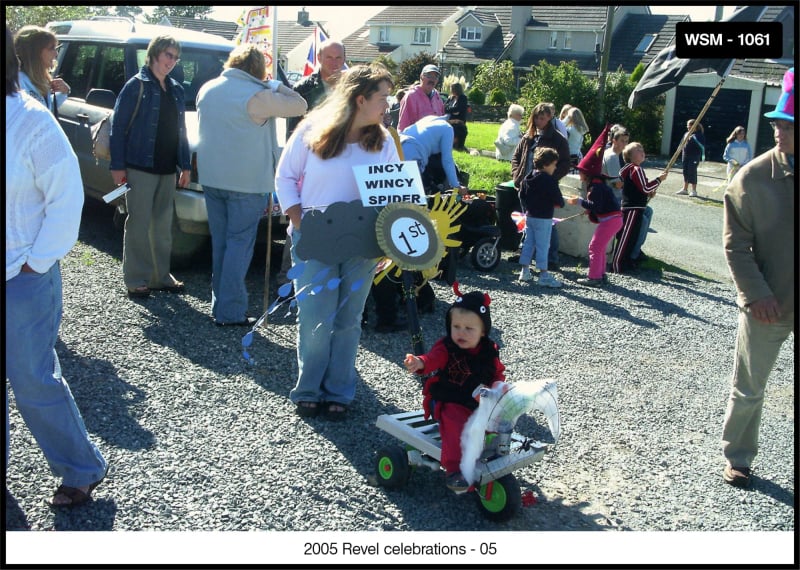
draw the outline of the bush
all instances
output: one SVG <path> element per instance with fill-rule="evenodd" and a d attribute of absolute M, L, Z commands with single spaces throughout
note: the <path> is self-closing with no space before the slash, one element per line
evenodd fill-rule
<path fill-rule="evenodd" d="M 504 92 L 506 99 L 515 99 L 517 94 L 516 90 L 513 64 L 509 59 L 499 63 L 482 63 L 477 66 L 472 84 L 472 88 L 477 88 L 481 90 L 485 93 L 490 92 L 494 89 L 499 89 Z"/>
<path fill-rule="evenodd" d="M 437 63 L 433 54 L 422 52 L 401 62 L 397 74 L 395 75 L 396 87 L 404 88 L 407 86 L 411 86 L 418 82 L 421 72 L 425 65 L 432 64 L 436 65 Z"/>
<path fill-rule="evenodd" d="M 488 104 L 500 106 L 504 105 L 507 101 L 506 95 L 503 90 L 499 88 L 495 88 L 490 91 L 488 99 Z"/>
<path fill-rule="evenodd" d="M 477 88 L 473 88 L 466 94 L 470 102 L 475 105 L 481 105 L 485 104 L 486 97 L 484 92 Z"/>

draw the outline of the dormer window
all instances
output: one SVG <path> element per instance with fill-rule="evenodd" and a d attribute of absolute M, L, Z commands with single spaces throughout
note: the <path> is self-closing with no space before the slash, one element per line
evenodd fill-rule
<path fill-rule="evenodd" d="M 572 49 L 571 42 L 571 31 L 565 31 L 564 33 L 563 44 L 563 49 L 566 50 L 570 50 Z"/>
<path fill-rule="evenodd" d="M 550 43 L 549 45 L 550 49 L 557 49 L 558 47 L 558 31 L 551 31 L 550 36 Z"/>
<path fill-rule="evenodd" d="M 658 34 L 645 34 L 638 44 L 634 50 L 634 52 L 639 53 L 646 53 L 649 49 L 655 40 Z"/>
<path fill-rule="evenodd" d="M 388 43 L 389 39 L 389 30 L 388 26 L 381 26 L 378 31 L 379 35 L 378 42 L 381 43 Z"/>
<path fill-rule="evenodd" d="M 480 41 L 482 38 L 482 30 L 480 27 L 464 26 L 460 28 L 459 40 L 464 41 Z"/>
<path fill-rule="evenodd" d="M 417 27 L 414 31 L 414 44 L 421 44 L 430 45 L 431 41 L 431 27 Z"/>

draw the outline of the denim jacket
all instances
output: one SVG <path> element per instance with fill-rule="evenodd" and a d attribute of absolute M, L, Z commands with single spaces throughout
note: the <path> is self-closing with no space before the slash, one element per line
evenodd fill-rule
<path fill-rule="evenodd" d="M 160 86 L 147 66 L 143 66 L 140 71 L 125 84 L 117 98 L 112 117 L 110 144 L 111 157 L 110 170 L 125 170 L 129 163 L 145 167 L 152 167 L 154 163 L 154 150 L 158 124 L 161 92 Z M 178 164 L 181 170 L 190 170 L 191 166 L 188 140 L 186 132 L 184 90 L 173 78 L 167 77 L 171 84 L 171 93 L 174 98 L 179 117 Z M 128 129 L 139 95 L 140 80 L 143 84 L 142 99 L 133 122 Z"/>

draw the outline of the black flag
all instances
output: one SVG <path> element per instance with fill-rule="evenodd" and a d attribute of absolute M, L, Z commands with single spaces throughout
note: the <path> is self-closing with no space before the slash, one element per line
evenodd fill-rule
<path fill-rule="evenodd" d="M 704 69 L 714 70 L 721 77 L 725 77 L 729 72 L 735 60 L 727 57 L 723 59 L 715 58 L 676 58 L 675 53 L 675 43 L 660 51 L 646 68 L 643 75 L 629 97 L 628 106 L 632 109 L 641 102 L 661 94 L 678 85 L 687 73 Z M 738 10 L 723 22 L 755 22 L 759 20 L 767 6 L 750 6 Z"/>

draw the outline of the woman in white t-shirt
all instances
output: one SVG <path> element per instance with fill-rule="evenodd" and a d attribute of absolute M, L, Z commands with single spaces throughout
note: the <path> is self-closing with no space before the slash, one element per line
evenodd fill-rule
<path fill-rule="evenodd" d="M 276 188 L 283 211 L 290 219 L 293 271 L 297 268 L 294 284 L 298 309 L 298 380 L 289 394 L 299 416 L 310 417 L 322 411 L 332 420 L 344 419 L 355 394 L 357 379 L 355 360 L 361 333 L 361 319 L 377 260 L 356 255 L 340 263 L 326 263 L 317 259 L 302 259 L 298 252 L 303 248 L 302 219 L 311 210 L 324 211 L 334 203 L 355 201 L 361 199 L 352 166 L 398 162 L 399 156 L 391 134 L 381 125 L 393 84 L 391 74 L 381 65 L 358 65 L 344 72 L 333 93 L 319 106 L 310 112 L 288 140 L 277 167 Z M 323 287 L 315 287 L 320 276 L 324 276 Z M 309 286 L 314 287 L 314 294 L 302 294 Z"/>

